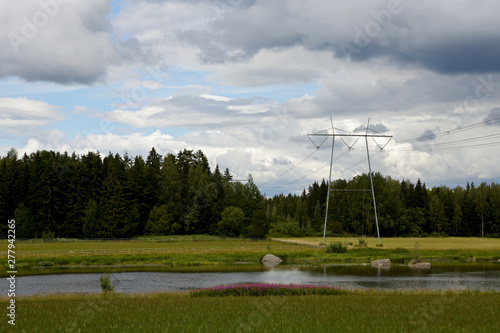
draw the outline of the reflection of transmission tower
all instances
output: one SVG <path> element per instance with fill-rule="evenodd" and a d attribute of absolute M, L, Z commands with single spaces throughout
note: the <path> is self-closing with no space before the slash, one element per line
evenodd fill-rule
<path fill-rule="evenodd" d="M 345 134 L 336 134 L 332 119 L 330 117 L 332 128 L 331 126 L 332 133 L 323 133 L 307 134 L 309 138 L 318 149 L 326 140 L 330 135 L 332 138 L 332 146 L 331 155 L 329 176 L 327 197 L 326 206 L 324 229 L 323 243 L 325 244 L 328 210 L 331 182 L 335 137 L 340 137 L 350 151 L 360 138 L 360 137 L 364 137 L 365 139 L 367 154 L 371 186 L 371 190 L 356 190 L 338 189 L 334 191 L 371 191 L 373 200 L 375 218 L 378 240 L 379 246 L 381 243 L 378 222 L 374 189 L 373 182 L 370 159 L 368 143 L 368 137 L 371 137 L 376 143 L 380 150 L 383 150 L 392 137 L 388 135 L 384 135 L 369 129 L 370 118 L 368 121 L 365 134 L 353 134 L 342 130 Z M 350 146 L 346 143 L 342 137 L 357 137 L 356 141 Z M 326 137 L 318 147 L 310 137 Z M 389 138 L 385 145 L 381 146 L 375 141 L 375 138 Z M 369 130 L 378 134 L 368 134 Z"/>

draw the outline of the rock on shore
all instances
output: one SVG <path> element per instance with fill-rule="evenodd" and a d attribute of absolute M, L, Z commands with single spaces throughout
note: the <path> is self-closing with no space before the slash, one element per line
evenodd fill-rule
<path fill-rule="evenodd" d="M 412 259 L 408 265 L 408 266 L 413 269 L 429 269 L 431 268 L 431 264 L 428 262 L 421 262 L 414 259 L 413 260 Z"/>
<path fill-rule="evenodd" d="M 265 263 L 279 263 L 283 262 L 283 260 L 276 256 L 271 254 L 267 254 L 262 258 L 262 262 Z"/>
<path fill-rule="evenodd" d="M 390 268 L 391 264 L 391 263 L 390 259 L 379 259 L 371 262 L 371 266 L 375 268 Z"/>

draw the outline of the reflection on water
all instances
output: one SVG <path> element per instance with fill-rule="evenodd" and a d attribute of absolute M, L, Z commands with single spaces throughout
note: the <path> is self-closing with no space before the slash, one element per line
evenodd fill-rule
<path fill-rule="evenodd" d="M 181 291 L 224 284 L 247 283 L 283 283 L 329 285 L 352 288 L 407 289 L 463 289 L 500 290 L 500 264 L 456 264 L 450 265 L 436 264 L 429 270 L 411 270 L 405 265 L 393 264 L 390 269 L 373 268 L 369 265 L 347 264 L 342 265 L 302 266 L 280 265 L 264 271 L 259 267 L 258 271 L 230 272 L 198 272 L 194 273 L 172 272 L 124 272 L 114 273 L 110 275 L 117 292 Z M 67 274 L 17 277 L 16 294 L 25 295 L 37 293 L 72 292 L 100 292 L 99 274 Z M 1 279 L 0 288 L 7 290 L 7 279 Z"/>

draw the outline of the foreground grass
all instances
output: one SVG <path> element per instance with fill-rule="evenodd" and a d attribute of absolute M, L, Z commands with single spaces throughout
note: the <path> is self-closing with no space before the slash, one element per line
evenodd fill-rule
<path fill-rule="evenodd" d="M 15 331 L 20 332 L 304 332 L 331 332 L 335 331 L 350 332 L 495 332 L 498 328 L 498 316 L 500 312 L 500 294 L 492 292 L 407 292 L 351 291 L 344 295 L 328 296 L 192 297 L 185 293 L 160 293 L 141 295 L 101 294 L 79 295 L 59 295 L 20 297 L 16 298 L 17 312 Z M 8 331 L 5 318 L 0 325 L 0 331 Z"/>

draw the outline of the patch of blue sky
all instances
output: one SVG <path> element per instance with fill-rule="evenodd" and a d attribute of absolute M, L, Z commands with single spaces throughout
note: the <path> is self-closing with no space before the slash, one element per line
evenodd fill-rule
<path fill-rule="evenodd" d="M 84 137 L 92 133 L 102 133 L 102 131 L 99 131 L 99 125 L 100 119 L 90 117 L 86 114 L 75 114 L 70 112 L 65 114 L 65 119 L 58 121 L 54 121 L 47 125 L 48 128 L 58 130 L 64 133 L 67 140 L 71 141 L 79 134 Z"/>
<path fill-rule="evenodd" d="M 76 90 L 81 88 L 78 86 L 64 86 L 53 83 L 37 82 L 27 82 L 23 80 L 15 78 L 5 78 L 0 81 L 0 97 L 9 97 L 13 98 L 26 97 L 30 99 L 44 101 L 47 95 Z"/>
<path fill-rule="evenodd" d="M 165 127 L 159 128 L 153 127 L 141 128 L 137 128 L 133 126 L 124 124 L 118 124 L 114 123 L 106 126 L 112 129 L 112 133 L 120 136 L 129 135 L 133 134 L 138 133 L 143 136 L 148 136 L 157 131 L 158 129 L 164 135 L 169 135 L 173 137 L 173 138 L 177 138 L 182 136 L 193 131 L 183 127 Z"/>
<path fill-rule="evenodd" d="M 164 85 L 177 89 L 184 89 L 191 86 L 197 87 L 199 86 L 209 88 L 215 85 L 207 80 L 207 76 L 211 74 L 210 72 L 206 71 L 195 70 L 176 64 L 168 65 L 164 73 L 169 77 L 165 80 Z"/>
<path fill-rule="evenodd" d="M 10 135 L 0 131 L 0 157 L 2 156 L 2 152 L 3 150 L 7 151 L 14 147 L 14 148 L 18 147 L 23 146 L 25 145 L 27 140 L 22 136 L 18 135 Z"/>
<path fill-rule="evenodd" d="M 64 112 L 70 112 L 76 105 L 81 105 L 79 101 L 85 101 L 83 106 L 99 110 L 106 107 L 107 102 L 100 94 L 100 89 L 96 87 L 72 86 L 66 86 L 42 82 L 25 82 L 15 79 L 7 79 L 0 82 L 0 97 L 21 98 L 27 98 L 31 100 L 40 101 L 49 104 Z"/>
<path fill-rule="evenodd" d="M 117 0 L 112 0 L 111 3 L 111 17 L 115 16 L 123 9 L 124 3 L 126 3 L 129 1 Z"/>
<path fill-rule="evenodd" d="M 163 133 L 161 134 L 167 134 L 175 138 L 181 137 L 188 133 L 192 132 L 192 130 L 190 130 L 184 127 L 165 127 L 167 128 L 162 128 L 159 130 Z"/>
<path fill-rule="evenodd" d="M 211 72 L 195 70 L 179 65 L 170 65 L 165 73 L 170 77 L 162 83 L 167 87 L 172 89 L 172 93 L 177 95 L 188 94 L 208 94 L 222 96 L 230 98 L 248 98 L 261 97 L 281 103 L 283 103 L 292 98 L 298 98 L 307 95 L 314 95 L 319 88 L 319 84 L 315 81 L 308 83 L 292 85 L 277 85 L 257 87 L 247 87 L 223 85 L 218 84 L 209 79 Z"/>
<path fill-rule="evenodd" d="M 319 88 L 319 85 L 315 82 L 311 83 L 294 85 L 278 85 L 259 87 L 248 87 L 226 86 L 213 86 L 211 93 L 217 95 L 219 95 L 231 98 L 246 98 L 261 97 L 281 103 L 283 103 L 293 98 L 299 98 L 308 95 L 314 95 Z"/>

